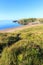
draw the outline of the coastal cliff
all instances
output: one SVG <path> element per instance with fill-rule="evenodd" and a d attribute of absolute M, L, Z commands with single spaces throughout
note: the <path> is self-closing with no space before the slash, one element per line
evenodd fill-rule
<path fill-rule="evenodd" d="M 26 19 L 15 20 L 12 22 L 17 22 L 23 25 L 26 25 L 33 22 L 34 24 L 34 22 L 38 23 L 36 22 L 41 23 L 43 23 L 43 18 L 26 18 L 28 19 L 24 18 Z"/>

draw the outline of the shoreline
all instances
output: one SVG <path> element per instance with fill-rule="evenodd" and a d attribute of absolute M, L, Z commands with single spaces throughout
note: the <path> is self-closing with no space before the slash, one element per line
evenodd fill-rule
<path fill-rule="evenodd" d="M 29 25 L 25 25 L 14 28 L 9 28 L 2 30 L 0 30 L 0 33 L 14 33 L 14 32 L 23 30 L 31 27 L 43 25 L 43 24 L 37 24 L 31 25 L 27 24 Z"/>

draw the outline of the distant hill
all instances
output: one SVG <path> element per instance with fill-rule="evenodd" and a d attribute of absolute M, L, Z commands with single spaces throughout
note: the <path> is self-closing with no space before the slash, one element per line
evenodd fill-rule
<path fill-rule="evenodd" d="M 43 23 L 43 18 L 29 18 L 25 19 L 22 19 L 18 20 L 19 23 L 25 25 L 29 24 L 31 21 L 31 23 L 34 22 L 38 22 Z"/>

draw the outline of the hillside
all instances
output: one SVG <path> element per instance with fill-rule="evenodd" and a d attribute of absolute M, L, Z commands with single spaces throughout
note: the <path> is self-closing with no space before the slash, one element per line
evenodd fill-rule
<path fill-rule="evenodd" d="M 17 31 L 19 32 L 7 33 L 0 33 L 0 65 L 43 65 L 43 24 L 41 25 L 31 26 L 28 28 Z"/>
<path fill-rule="evenodd" d="M 43 23 L 43 18 L 24 18 L 26 19 L 22 19 L 18 20 L 18 23 L 25 25 L 26 25 L 33 22 Z"/>

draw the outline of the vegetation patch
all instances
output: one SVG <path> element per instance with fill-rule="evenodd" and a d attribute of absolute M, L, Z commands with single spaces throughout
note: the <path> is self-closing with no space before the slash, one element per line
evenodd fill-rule
<path fill-rule="evenodd" d="M 30 24 L 28 23 L 33 24 L 43 23 L 43 18 L 28 18 L 26 19 L 27 18 L 18 20 L 18 23 L 25 25 Z"/>
<path fill-rule="evenodd" d="M 28 28 L 29 29 L 24 30 L 14 33 L 0 33 L 0 65 L 43 65 L 43 25 L 39 25 L 41 26 L 36 26 Z"/>

